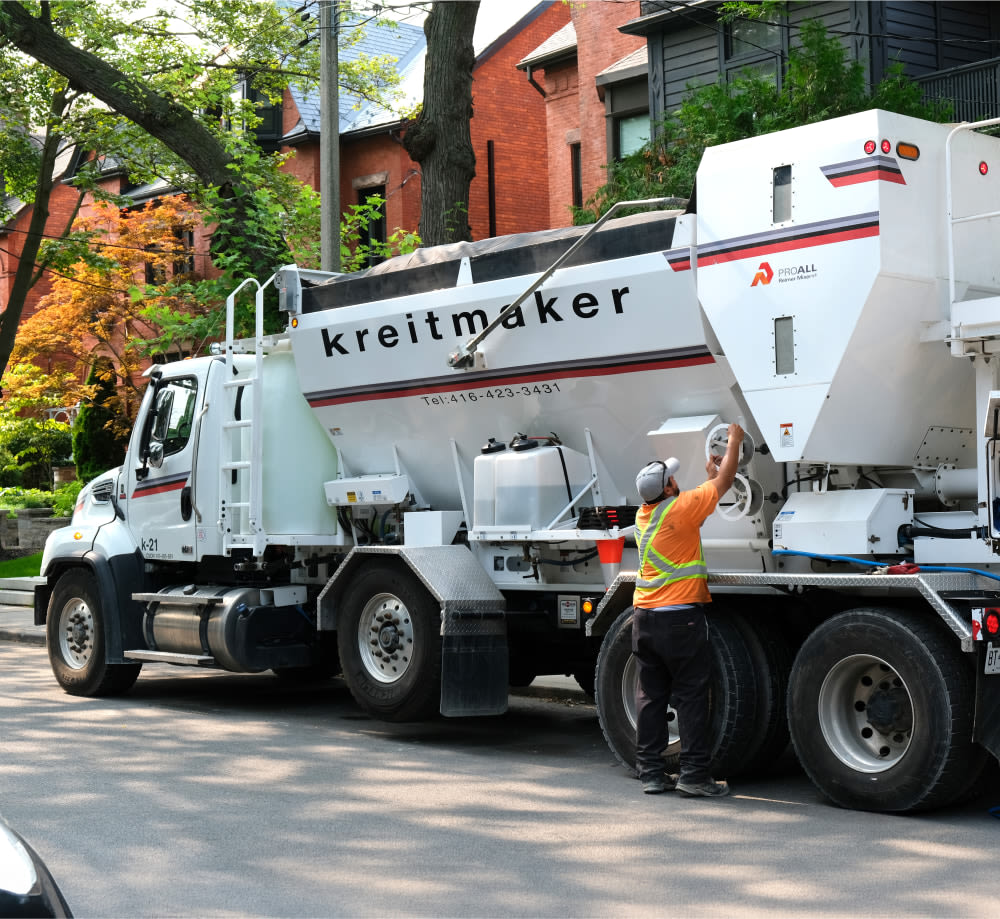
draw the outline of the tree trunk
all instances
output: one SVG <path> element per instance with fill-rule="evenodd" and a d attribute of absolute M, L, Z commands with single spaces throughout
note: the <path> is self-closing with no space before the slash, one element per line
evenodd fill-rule
<path fill-rule="evenodd" d="M 51 126 L 58 123 L 65 111 L 66 91 L 60 90 L 54 94 L 50 110 L 50 123 L 43 142 L 31 216 L 12 283 L 8 302 L 0 318 L 0 378 L 6 369 L 13 347 L 28 293 L 38 277 L 35 271 L 35 266 L 49 216 L 49 204 L 54 183 L 56 159 L 63 137 Z"/>
<path fill-rule="evenodd" d="M 472 39 L 480 0 L 439 0 L 433 4 L 424 26 L 427 42 L 423 104 L 420 114 L 406 132 L 403 143 L 410 157 L 421 166 L 421 217 L 419 231 L 424 246 L 472 239 L 468 216 L 470 182 L 475 177 L 475 158 L 470 135 L 470 120 L 472 116 L 472 71 L 475 61 Z"/>
<path fill-rule="evenodd" d="M 65 77 L 73 89 L 91 94 L 157 139 L 190 166 L 198 180 L 206 187 L 219 189 L 220 197 L 230 202 L 232 223 L 220 227 L 213 241 L 213 252 L 230 244 L 229 239 L 238 239 L 257 276 L 266 277 L 288 256 L 288 252 L 276 253 L 273 247 L 257 244 L 261 236 L 259 228 L 253 228 L 254 206 L 252 196 L 239 183 L 229 166 L 235 160 L 189 109 L 157 93 L 147 85 L 120 71 L 94 55 L 75 46 L 53 30 L 46 20 L 36 18 L 19 2 L 0 2 L 0 36 L 21 51 Z"/>

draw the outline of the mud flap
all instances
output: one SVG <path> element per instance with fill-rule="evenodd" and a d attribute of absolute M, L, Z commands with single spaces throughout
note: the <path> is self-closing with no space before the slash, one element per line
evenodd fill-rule
<path fill-rule="evenodd" d="M 478 612 L 452 611 L 445 616 L 443 628 L 440 713 L 449 717 L 498 715 L 504 713 L 508 706 L 508 653 L 504 615 L 502 611 Z"/>
<path fill-rule="evenodd" d="M 973 738 L 1000 760 L 1000 648 L 990 641 L 976 642 L 976 705 Z"/>

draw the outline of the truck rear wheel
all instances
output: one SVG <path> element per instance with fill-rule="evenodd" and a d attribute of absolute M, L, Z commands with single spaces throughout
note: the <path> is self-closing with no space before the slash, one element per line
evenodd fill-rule
<path fill-rule="evenodd" d="M 360 571 L 345 592 L 338 624 L 338 645 L 343 676 L 355 700 L 370 715 L 387 721 L 415 721 L 431 717 L 439 711 L 441 686 L 441 664 L 440 609 L 435 600 L 413 575 L 392 565 L 373 564 Z"/>
<path fill-rule="evenodd" d="M 716 776 L 735 775 L 742 771 L 758 731 L 756 724 L 758 694 L 752 660 L 743 638 L 731 620 L 723 614 L 708 614 L 712 667 L 710 690 L 710 720 L 713 743 L 712 771 Z M 635 703 L 636 669 L 631 647 L 633 611 L 630 607 L 617 619 L 605 636 L 598 656 L 595 698 L 599 721 L 606 740 L 618 761 L 634 774 L 635 770 Z M 665 769 L 675 772 L 679 769 L 680 743 L 676 714 L 672 707 L 668 710 L 669 743 L 665 753 Z"/>
<path fill-rule="evenodd" d="M 134 684 L 141 670 L 141 663 L 127 664 L 109 664 L 106 659 L 105 625 L 95 578 L 88 570 L 74 569 L 63 574 L 57 582 L 50 599 L 46 620 L 47 645 L 51 667 L 58 683 L 69 694 L 85 696 L 108 696 L 124 693 Z"/>
<path fill-rule="evenodd" d="M 912 612 L 889 609 L 855 609 L 830 618 L 809 635 L 797 655 L 790 679 L 788 705 L 792 741 L 799 761 L 817 788 L 837 806 L 890 813 L 924 810 L 949 804 L 967 790 L 970 775 L 982 767 L 982 751 L 971 741 L 974 703 L 974 676 L 951 637 Z"/>
<path fill-rule="evenodd" d="M 759 616 L 734 616 L 733 620 L 743 637 L 754 666 L 757 690 L 757 735 L 749 742 L 751 750 L 741 770 L 745 773 L 754 773 L 763 771 L 785 752 L 791 742 L 787 719 L 787 688 L 794 655 L 790 644 L 778 625 L 764 613 Z"/>

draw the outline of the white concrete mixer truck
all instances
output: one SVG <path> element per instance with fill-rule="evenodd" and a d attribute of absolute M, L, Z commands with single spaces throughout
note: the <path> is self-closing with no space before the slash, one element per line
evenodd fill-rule
<path fill-rule="evenodd" d="M 636 470 L 651 459 L 678 456 L 681 486 L 697 485 L 717 433 L 736 420 L 749 432 L 736 483 L 702 531 L 712 586 L 712 717 L 717 775 L 762 770 L 791 744 L 809 777 L 837 805 L 890 812 L 926 809 L 969 798 L 1000 751 L 1000 357 L 1000 141 L 968 125 L 956 129 L 874 111 L 709 149 L 690 204 L 577 228 L 422 250 L 356 275 L 330 276 L 286 266 L 273 277 L 288 330 L 263 335 L 263 287 L 254 280 L 259 328 L 253 340 L 234 339 L 232 294 L 226 340 L 219 354 L 153 368 L 125 463 L 85 486 L 70 526 L 50 536 L 35 606 L 56 678 L 67 692 L 92 696 L 126 691 L 149 662 L 299 677 L 340 672 L 361 708 L 379 719 L 502 714 L 510 687 L 547 673 L 572 674 L 594 697 L 613 754 L 628 768 L 634 757 L 634 671 L 630 647 Z"/>

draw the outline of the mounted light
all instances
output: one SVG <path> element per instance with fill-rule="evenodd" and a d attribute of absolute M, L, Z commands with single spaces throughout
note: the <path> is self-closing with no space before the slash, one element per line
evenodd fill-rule
<path fill-rule="evenodd" d="M 582 601 L 582 610 L 585 615 L 589 615 L 593 612 L 594 608 L 594 604 L 592 600 L 588 598 Z"/>
<path fill-rule="evenodd" d="M 905 143 L 897 143 L 896 151 L 897 155 L 904 159 L 915 161 L 919 158 L 920 154 L 919 148 L 915 144 Z"/>
<path fill-rule="evenodd" d="M 891 142 L 887 139 L 883 139 L 881 142 L 881 149 L 884 154 L 890 154 L 892 147 Z"/>
<path fill-rule="evenodd" d="M 291 327 L 293 328 L 297 328 L 299 323 L 297 318 L 292 318 L 291 323 Z"/>
<path fill-rule="evenodd" d="M 864 145 L 864 149 L 865 153 L 870 155 L 874 153 L 876 149 L 876 143 L 872 140 L 867 140 Z"/>
<path fill-rule="evenodd" d="M 986 633 L 996 636 L 1000 632 L 1000 613 L 995 609 L 989 609 L 984 620 L 984 625 Z"/>
<path fill-rule="evenodd" d="M 988 175 L 989 168 L 988 164 L 984 161 L 979 162 L 979 173 L 984 176 Z"/>

